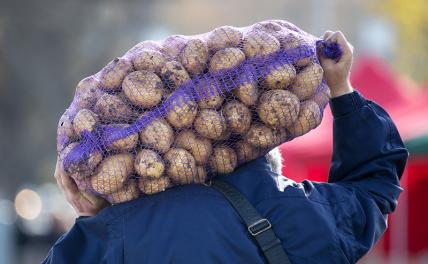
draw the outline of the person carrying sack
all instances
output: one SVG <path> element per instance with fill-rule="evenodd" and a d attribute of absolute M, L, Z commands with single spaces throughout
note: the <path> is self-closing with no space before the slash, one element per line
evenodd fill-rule
<path fill-rule="evenodd" d="M 397 206 L 397 200 L 402 190 L 399 182 L 406 164 L 408 153 L 391 118 L 379 105 L 366 99 L 350 85 L 349 76 L 354 51 L 341 32 L 327 31 L 324 36 L 325 42 L 336 42 L 343 48 L 343 54 L 338 62 L 319 55 L 325 78 L 331 90 L 330 106 L 334 117 L 333 130 L 333 152 L 328 183 L 319 183 L 308 181 L 297 183 L 281 175 L 280 161 L 274 157 L 277 150 L 242 166 L 234 172 L 217 178 L 211 185 L 194 184 L 175 187 L 162 192 L 117 205 L 109 206 L 101 199 L 80 192 L 58 163 L 54 176 L 67 199 L 79 215 L 73 227 L 55 243 L 43 263 L 252 263 L 355 263 L 367 253 L 379 239 L 387 227 L 387 218 Z"/>

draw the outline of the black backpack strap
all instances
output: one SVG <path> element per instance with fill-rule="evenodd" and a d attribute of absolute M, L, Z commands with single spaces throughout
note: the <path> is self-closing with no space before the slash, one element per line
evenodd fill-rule
<path fill-rule="evenodd" d="M 267 219 L 263 218 L 244 196 L 242 193 L 232 186 L 224 181 L 214 180 L 211 186 L 222 194 L 229 202 L 247 226 L 248 231 L 254 238 L 257 242 L 259 247 L 262 251 L 268 263 L 273 264 L 291 264 L 289 259 L 282 246 L 281 242 L 273 232 L 271 224 Z"/>

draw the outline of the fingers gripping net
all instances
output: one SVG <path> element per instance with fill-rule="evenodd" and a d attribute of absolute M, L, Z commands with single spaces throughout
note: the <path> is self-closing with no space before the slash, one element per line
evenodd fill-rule
<path fill-rule="evenodd" d="M 339 46 L 322 42 L 287 22 L 279 20 L 263 21 L 244 28 L 224 26 L 205 34 L 194 36 L 172 36 L 162 41 L 144 41 L 129 50 L 124 56 L 113 60 L 99 72 L 79 82 L 73 101 L 61 118 L 58 126 L 57 149 L 65 171 L 75 180 L 80 189 L 102 196 L 112 203 L 118 203 L 134 199 L 143 194 L 153 194 L 175 185 L 206 182 L 217 175 L 230 173 L 242 164 L 259 157 L 278 145 L 309 132 L 320 124 L 323 111 L 329 99 L 329 90 L 323 79 L 323 72 L 316 55 L 316 46 L 322 46 L 325 55 L 334 59 L 340 58 L 341 51 Z"/>

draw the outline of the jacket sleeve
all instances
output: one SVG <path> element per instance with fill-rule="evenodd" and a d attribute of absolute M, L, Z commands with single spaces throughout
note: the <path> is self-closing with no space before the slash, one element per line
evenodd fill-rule
<path fill-rule="evenodd" d="M 408 155 L 394 123 L 386 112 L 377 104 L 363 98 L 356 90 L 355 92 L 332 99 L 330 105 L 334 117 L 333 130 L 333 153 L 328 184 L 315 184 L 316 190 L 329 201 L 333 218 L 336 223 L 338 239 L 343 253 L 351 263 L 355 263 L 370 249 L 383 233 L 386 228 L 387 215 L 394 211 L 399 195 L 402 190 L 399 182 L 404 170 Z"/>

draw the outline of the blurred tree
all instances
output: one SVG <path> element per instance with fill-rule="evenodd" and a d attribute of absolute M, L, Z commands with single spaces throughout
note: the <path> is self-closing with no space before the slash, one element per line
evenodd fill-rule
<path fill-rule="evenodd" d="M 428 6 L 428 1 L 424 0 L 414 0 L 410 1 L 396 0 L 381 0 L 377 1 L 367 1 L 371 11 L 378 15 L 380 14 L 387 17 L 393 21 L 397 27 L 398 31 L 398 40 L 396 49 L 396 55 L 393 59 L 394 63 L 399 71 L 410 75 L 417 80 L 423 82 L 428 81 L 428 67 L 426 67 L 426 61 L 428 61 L 428 49 L 426 48 L 428 41 L 428 18 L 427 14 Z"/>

